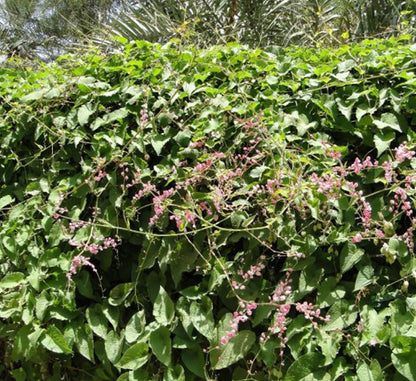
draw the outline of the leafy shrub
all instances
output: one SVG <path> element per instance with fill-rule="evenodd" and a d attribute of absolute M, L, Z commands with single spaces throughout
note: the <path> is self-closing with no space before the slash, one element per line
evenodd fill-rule
<path fill-rule="evenodd" d="M 1 68 L 0 151 L 0 204 L 2 224 L 0 232 L 0 346 L 2 379 L 31 380 L 304 380 L 415 379 L 416 369 L 412 357 L 416 348 L 415 319 L 414 196 L 416 183 L 414 141 L 416 47 L 405 39 L 367 42 L 334 50 L 291 49 L 249 50 L 235 44 L 204 50 L 180 50 L 174 44 L 163 46 L 140 42 L 129 43 L 113 56 L 62 57 L 60 64 L 39 68 Z"/>

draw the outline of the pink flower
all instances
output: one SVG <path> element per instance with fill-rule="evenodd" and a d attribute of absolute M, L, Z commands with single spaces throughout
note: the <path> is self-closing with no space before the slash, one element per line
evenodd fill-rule
<path fill-rule="evenodd" d="M 370 226 L 371 218 L 372 207 L 371 206 L 366 200 L 363 196 L 361 199 L 361 203 L 362 221 L 364 226 L 368 228 Z"/>
<path fill-rule="evenodd" d="M 385 162 L 384 162 L 382 166 L 385 172 L 385 178 L 388 183 L 392 183 L 393 169 L 392 165 L 394 163 L 390 160 Z"/>
<path fill-rule="evenodd" d="M 351 242 L 353 243 L 357 243 L 361 242 L 363 238 L 361 234 L 359 233 L 358 233 L 353 237 L 351 238 Z"/>
<path fill-rule="evenodd" d="M 409 151 L 405 144 L 403 143 L 398 147 L 394 149 L 395 153 L 395 157 L 397 161 L 402 162 L 406 160 L 407 159 L 412 159 L 415 154 L 415 151 Z"/>
<path fill-rule="evenodd" d="M 100 170 L 98 174 L 95 177 L 94 175 L 94 179 L 97 183 L 98 182 L 107 175 L 107 173 L 101 170 Z"/>
<path fill-rule="evenodd" d="M 147 110 L 146 108 L 142 108 L 142 110 L 140 112 L 141 117 L 140 119 L 142 123 L 147 123 L 148 121 L 148 115 Z"/>
<path fill-rule="evenodd" d="M 386 237 L 385 236 L 384 232 L 379 229 L 375 229 L 375 233 L 377 236 L 377 237 L 382 239 Z"/>

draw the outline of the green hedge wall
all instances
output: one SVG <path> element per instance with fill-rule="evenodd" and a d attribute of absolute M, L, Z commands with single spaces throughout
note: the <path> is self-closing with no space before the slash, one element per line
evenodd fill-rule
<path fill-rule="evenodd" d="M 171 44 L 161 46 L 139 41 L 124 45 L 110 56 L 96 52 L 82 57 L 64 56 L 55 64 L 27 68 L 17 61 L 0 70 L 0 375 L 2 380 L 162 380 L 166 381 L 231 380 L 416 380 L 416 284 L 416 262 L 414 254 L 415 202 L 416 47 L 404 37 L 393 40 L 364 42 L 334 50 L 304 48 L 252 50 L 233 44 L 200 51 Z"/>

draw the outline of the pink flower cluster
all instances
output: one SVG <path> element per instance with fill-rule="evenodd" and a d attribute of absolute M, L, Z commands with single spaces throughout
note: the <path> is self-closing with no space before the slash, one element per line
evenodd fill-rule
<path fill-rule="evenodd" d="M 391 206 L 389 210 L 389 211 L 393 213 L 397 213 L 399 207 L 406 215 L 410 217 L 413 213 L 413 210 L 410 201 L 408 201 L 408 196 L 405 189 L 404 189 L 400 187 L 395 190 L 395 191 L 394 199 L 389 201 Z"/>
<path fill-rule="evenodd" d="M 375 233 L 378 238 L 383 239 L 385 238 L 385 235 L 383 231 L 379 229 L 375 229 Z"/>
<path fill-rule="evenodd" d="M 94 180 L 97 182 L 98 182 L 108 174 L 104 171 L 100 170 L 97 175 L 94 176 Z"/>
<path fill-rule="evenodd" d="M 98 273 L 95 267 L 89 260 L 89 259 L 80 254 L 79 254 L 72 259 L 71 263 L 70 268 L 66 275 L 68 282 L 72 282 L 72 276 L 76 274 L 77 274 L 79 268 L 80 268 L 85 265 L 86 266 L 90 267 L 94 272 L 98 274 Z"/>
<path fill-rule="evenodd" d="M 89 253 L 95 255 L 104 250 L 110 248 L 114 248 L 118 246 L 119 242 L 114 239 L 110 237 L 106 237 L 101 244 L 93 243 L 88 244 L 84 242 L 79 242 L 73 238 L 69 238 L 68 242 L 70 245 Z M 91 263 L 89 259 L 81 254 L 79 254 L 72 259 L 70 268 L 66 276 L 68 278 L 68 282 L 72 280 L 72 276 L 76 274 L 79 268 L 85 265 L 91 268 L 95 272 L 97 273 L 95 266 Z M 77 226 L 81 227 L 84 225 L 79 225 Z"/>
<path fill-rule="evenodd" d="M 186 221 L 189 223 L 191 223 L 195 228 L 196 219 L 196 215 L 189 211 L 190 210 L 185 210 L 184 212 Z"/>
<path fill-rule="evenodd" d="M 60 218 L 60 214 L 63 214 L 67 212 L 68 210 L 68 209 L 61 206 L 62 203 L 64 199 L 64 195 L 63 193 L 59 193 L 59 197 L 57 201 L 55 203 L 55 214 L 54 212 L 53 217 L 55 220 L 59 220 Z"/>
<path fill-rule="evenodd" d="M 393 178 L 393 163 L 391 160 L 387 160 L 389 161 L 384 162 L 382 166 L 385 172 L 385 180 L 386 178 L 387 183 L 391 183 Z"/>
<path fill-rule="evenodd" d="M 246 132 L 250 132 L 248 131 L 252 132 L 250 133 L 257 132 L 260 125 L 259 121 L 260 117 L 261 116 L 255 116 L 254 118 L 250 118 L 245 120 L 237 120 L 241 123 L 243 123 L 243 127 Z"/>
<path fill-rule="evenodd" d="M 151 192 L 156 192 L 157 190 L 157 189 L 154 185 L 149 182 L 148 182 L 144 184 L 143 185 L 143 189 L 136 193 L 133 197 L 133 201 L 136 201 L 140 199 L 145 195 Z"/>
<path fill-rule="evenodd" d="M 284 351 L 288 338 L 284 335 L 287 330 L 287 316 L 291 309 L 291 304 L 282 304 L 276 309 L 275 320 L 273 326 L 268 329 L 270 333 L 268 336 L 265 332 L 261 333 L 259 341 L 260 343 L 264 343 L 270 338 L 270 334 L 273 334 L 277 332 L 278 337 L 280 341 L 280 350 L 279 354 L 281 358 L 281 365 L 284 365 L 283 359 Z"/>
<path fill-rule="evenodd" d="M 148 115 L 147 108 L 145 107 L 143 107 L 140 112 L 141 117 L 140 120 L 143 124 L 146 124 L 148 121 Z"/>
<path fill-rule="evenodd" d="M 336 198 L 340 197 L 341 179 L 338 177 L 331 174 L 325 174 L 321 177 L 314 173 L 311 176 L 311 181 L 316 184 L 318 188 L 318 192 L 323 194 L 329 198 Z"/>
<path fill-rule="evenodd" d="M 329 157 L 337 161 L 339 161 L 341 158 L 342 157 L 341 152 L 337 151 L 333 150 L 335 149 L 329 148 L 326 153 L 328 157 Z"/>
<path fill-rule="evenodd" d="M 113 248 L 117 247 L 119 243 L 113 238 L 109 237 L 105 237 L 107 238 L 104 238 L 102 244 L 92 243 L 89 244 L 85 242 L 80 242 L 74 239 L 75 238 L 70 238 L 68 241 L 69 245 L 73 246 L 79 249 L 81 249 L 94 255 L 98 254 L 101 251 L 105 250 L 109 248 Z"/>
<path fill-rule="evenodd" d="M 192 142 L 189 144 L 189 148 L 200 148 L 204 147 L 205 143 L 203 140 L 199 140 L 201 141 Z"/>
<path fill-rule="evenodd" d="M 193 169 L 193 171 L 203 172 L 205 170 L 209 168 L 212 164 L 212 160 L 207 160 L 206 162 L 200 163 L 196 165 Z"/>
<path fill-rule="evenodd" d="M 409 252 L 413 253 L 414 249 L 414 229 L 415 228 L 411 227 L 407 229 L 407 230 L 403 235 L 402 237 L 409 250 Z M 415 220 L 412 220 L 413 224 L 415 224 L 416 222 Z"/>
<path fill-rule="evenodd" d="M 256 276 L 259 277 L 263 274 L 261 272 L 265 267 L 266 266 L 262 263 L 257 264 L 259 265 L 250 266 L 252 267 L 246 272 L 241 275 L 244 280 L 251 279 L 253 279 L 255 275 Z"/>
<path fill-rule="evenodd" d="M 346 181 L 345 185 L 349 190 L 350 194 L 352 197 L 361 198 L 363 194 L 363 191 L 361 190 L 357 191 L 356 189 L 358 188 L 358 184 L 359 183 L 355 182 Z"/>
<path fill-rule="evenodd" d="M 207 214 L 208 215 L 212 215 L 212 211 L 211 209 L 206 202 L 201 202 L 200 201 L 199 206 L 201 210 L 201 211 L 205 211 Z"/>
<path fill-rule="evenodd" d="M 316 309 L 316 306 L 311 303 L 304 302 L 302 303 L 296 303 L 296 309 L 297 311 L 302 313 L 306 319 L 311 321 L 314 328 L 318 328 L 318 324 L 316 320 L 320 320 L 324 322 L 328 322 L 330 319 L 330 315 L 322 316 L 321 317 L 321 312 L 320 308 Z"/>
<path fill-rule="evenodd" d="M 371 224 L 371 218 L 372 208 L 369 202 L 363 197 L 360 199 L 361 203 L 361 217 L 363 225 L 367 228 L 369 228 Z"/>
<path fill-rule="evenodd" d="M 412 189 L 412 187 L 416 182 L 416 175 L 407 175 L 405 179 L 405 188 L 408 189 Z"/>
<path fill-rule="evenodd" d="M 354 171 L 357 175 L 361 173 L 363 170 L 368 169 L 374 168 L 378 165 L 378 161 L 376 160 L 373 162 L 372 162 L 370 157 L 367 156 L 363 162 L 358 158 L 356 158 L 354 162 L 354 163 L 348 168 Z"/>
<path fill-rule="evenodd" d="M 257 164 L 262 157 L 264 157 L 264 153 L 257 148 L 258 144 L 263 140 L 260 136 L 255 139 L 251 139 L 249 142 L 249 145 L 242 148 L 244 154 L 236 154 L 233 158 L 236 163 L 238 163 L 238 167 L 245 169 L 250 166 Z M 250 155 L 255 154 L 252 156 Z"/>
<path fill-rule="evenodd" d="M 398 147 L 394 149 L 395 153 L 395 157 L 398 162 L 402 162 L 406 160 L 407 159 L 411 160 L 414 156 L 415 155 L 415 151 L 411 151 L 407 148 L 405 143 L 401 143 Z"/>
<path fill-rule="evenodd" d="M 284 281 L 280 282 L 279 286 L 275 289 L 271 298 L 269 299 L 273 302 L 277 303 L 286 301 L 287 297 L 291 294 L 292 290 L 290 283 L 292 283 L 292 279 L 290 277 L 293 270 L 292 269 L 288 269 L 286 273 L 286 277 Z"/>
<path fill-rule="evenodd" d="M 79 221 L 71 222 L 69 223 L 69 227 L 70 233 L 76 233 L 74 232 L 80 228 L 82 228 L 88 226 L 89 224 L 88 222 L 81 220 Z"/>
<path fill-rule="evenodd" d="M 284 350 L 286 347 L 288 339 L 285 335 L 287 328 L 287 316 L 291 310 L 291 303 L 287 301 L 292 292 L 290 284 L 292 281 L 291 276 L 293 269 L 289 268 L 286 273 L 286 277 L 278 286 L 270 297 L 270 304 L 276 306 L 273 325 L 268 328 L 268 332 L 262 332 L 259 339 L 260 343 L 265 343 L 273 334 L 277 334 L 280 341 L 280 350 L 281 364 L 284 364 L 283 360 Z M 235 311 L 231 323 L 231 328 L 220 340 L 222 345 L 226 345 L 230 339 L 236 335 L 240 322 L 246 322 L 258 306 L 256 302 L 246 303 L 240 299 L 239 306 L 242 311 Z M 304 315 L 305 319 L 310 320 L 314 328 L 318 328 L 318 321 L 326 322 L 330 319 L 329 315 L 321 316 L 321 310 L 311 303 L 305 302 L 295 304 L 296 310 Z M 248 271 L 246 279 L 251 279 L 255 276 L 261 275 L 256 266 Z M 234 290 L 244 289 L 243 285 L 233 282 L 232 286 Z"/>
<path fill-rule="evenodd" d="M 264 270 L 265 266 L 263 262 L 266 258 L 264 255 L 261 255 L 257 264 L 252 266 L 245 272 L 241 269 L 238 270 L 237 274 L 242 278 L 242 282 L 244 282 L 255 277 L 259 277 L 262 276 L 262 271 Z M 234 281 L 233 280 L 231 285 L 234 290 L 244 290 L 246 286 L 242 283 Z"/>
<path fill-rule="evenodd" d="M 164 191 L 153 198 L 153 205 L 155 214 L 154 215 L 149 221 L 149 226 L 153 226 L 165 211 L 164 202 L 167 198 L 168 198 L 174 193 L 174 189 L 170 188 L 172 189 L 166 190 L 164 190 Z"/>
<path fill-rule="evenodd" d="M 218 177 L 218 181 L 221 183 L 225 183 L 230 180 L 236 177 L 244 175 L 243 174 L 243 170 L 240 168 L 238 168 L 234 170 L 230 170 L 224 174 L 223 174 Z"/>
<path fill-rule="evenodd" d="M 233 318 L 230 325 L 231 329 L 231 330 L 226 333 L 226 335 L 222 336 L 221 339 L 221 344 L 225 345 L 226 344 L 227 344 L 230 339 L 235 336 L 238 331 L 238 327 L 240 322 L 244 322 L 247 321 L 252 314 L 254 312 L 251 312 L 257 308 L 257 304 L 253 302 L 254 303 L 248 303 L 246 304 L 242 302 L 240 302 L 240 306 L 243 310 L 240 312 L 235 311 L 233 315 Z"/>

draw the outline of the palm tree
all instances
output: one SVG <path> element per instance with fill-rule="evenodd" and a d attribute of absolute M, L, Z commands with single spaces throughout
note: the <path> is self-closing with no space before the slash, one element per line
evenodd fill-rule
<path fill-rule="evenodd" d="M 95 23 L 103 23 L 109 12 L 120 0 L 0 0 L 0 51 L 10 56 L 15 55 L 26 57 L 39 57 L 47 60 L 56 56 L 65 51 L 68 45 L 91 33 L 95 27 Z"/>
<path fill-rule="evenodd" d="M 203 46 L 215 43 L 235 40 L 251 46 L 286 45 L 291 44 L 306 45 L 339 43 L 343 36 L 350 36 L 350 40 L 397 33 L 399 24 L 403 19 L 404 11 L 411 9 L 410 2 L 401 0 L 143 0 L 126 3 L 123 11 L 112 16 L 105 29 L 111 35 L 121 36 L 131 40 L 141 39 L 160 42 L 167 41 L 173 37 L 178 37 Z"/>
<path fill-rule="evenodd" d="M 145 0 L 137 2 L 129 3 L 123 12 L 112 16 L 106 30 L 110 31 L 110 35 L 117 35 L 132 40 L 141 39 L 162 42 L 174 37 L 190 38 L 193 43 L 205 45 L 235 40 L 252 45 L 266 45 L 273 41 L 283 42 L 282 37 L 289 32 L 295 19 L 296 3 L 292 0 L 154 0 Z"/>

